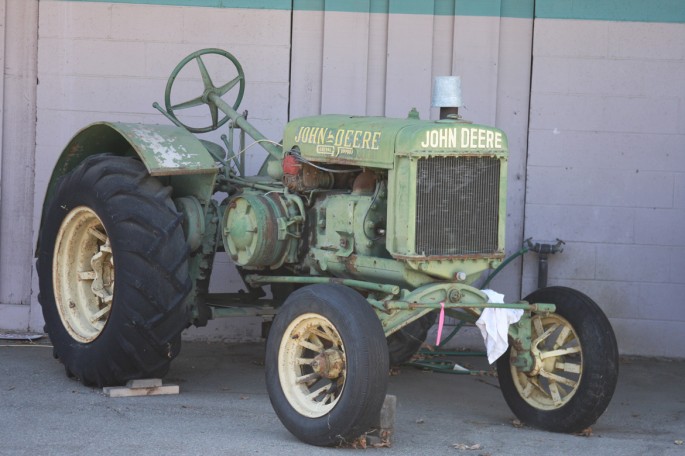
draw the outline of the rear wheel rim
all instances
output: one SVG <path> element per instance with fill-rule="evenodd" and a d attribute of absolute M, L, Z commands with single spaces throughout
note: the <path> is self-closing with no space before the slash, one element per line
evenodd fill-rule
<path fill-rule="evenodd" d="M 278 370 L 282 390 L 288 402 L 299 414 L 311 418 L 319 418 L 329 413 L 337 404 L 343 392 L 346 378 L 346 356 L 341 336 L 330 320 L 318 314 L 308 313 L 299 316 L 291 322 L 285 332 L 280 345 L 278 357 Z"/>
<path fill-rule="evenodd" d="M 576 393 L 581 382 L 583 370 L 583 353 L 579 338 L 571 324 L 564 318 L 557 314 L 551 314 L 547 316 L 534 316 L 532 320 L 533 332 L 533 343 L 532 352 L 536 361 L 536 369 L 531 373 L 526 373 L 518 370 L 515 366 L 511 366 L 513 383 L 521 397 L 530 405 L 540 410 L 554 410 L 562 407 L 568 403 Z M 512 358 L 516 356 L 516 351 L 512 346 L 511 353 Z"/>
<path fill-rule="evenodd" d="M 71 210 L 64 219 L 57 234 L 53 259 L 53 285 L 57 310 L 64 327 L 73 339 L 82 343 L 90 343 L 99 337 L 108 321 L 111 311 L 114 289 L 114 261 L 109 237 L 101 220 L 93 210 L 83 205 Z"/>

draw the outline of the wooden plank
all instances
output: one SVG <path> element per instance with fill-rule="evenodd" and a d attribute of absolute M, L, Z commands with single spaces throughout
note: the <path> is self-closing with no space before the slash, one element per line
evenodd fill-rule
<path fill-rule="evenodd" d="M 180 389 L 178 385 L 171 384 L 163 385 L 161 379 L 154 378 L 152 379 L 140 379 L 129 381 L 126 386 L 116 387 L 103 387 L 103 393 L 109 397 L 137 397 L 144 396 L 167 395 L 176 395 L 180 393 Z"/>

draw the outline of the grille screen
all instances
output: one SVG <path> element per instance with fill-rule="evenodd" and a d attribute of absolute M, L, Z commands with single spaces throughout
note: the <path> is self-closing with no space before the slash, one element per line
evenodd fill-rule
<path fill-rule="evenodd" d="M 500 160 L 492 157 L 431 157 L 418 160 L 417 185 L 416 254 L 430 256 L 447 256 L 485 254 L 497 253 L 498 243 L 498 227 L 500 172 Z"/>

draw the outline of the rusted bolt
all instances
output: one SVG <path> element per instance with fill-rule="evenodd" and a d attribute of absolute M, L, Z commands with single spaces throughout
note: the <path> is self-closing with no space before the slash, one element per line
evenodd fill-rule
<path fill-rule="evenodd" d="M 448 299 L 451 303 L 455 303 L 459 302 L 462 298 L 462 295 L 458 289 L 450 289 L 448 293 Z"/>

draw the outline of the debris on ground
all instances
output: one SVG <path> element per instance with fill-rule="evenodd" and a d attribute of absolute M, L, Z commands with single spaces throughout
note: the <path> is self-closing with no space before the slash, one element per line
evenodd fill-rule
<path fill-rule="evenodd" d="M 483 448 L 480 444 L 472 444 L 472 445 L 461 443 L 457 443 L 452 445 L 453 448 L 460 450 L 478 450 Z"/>

